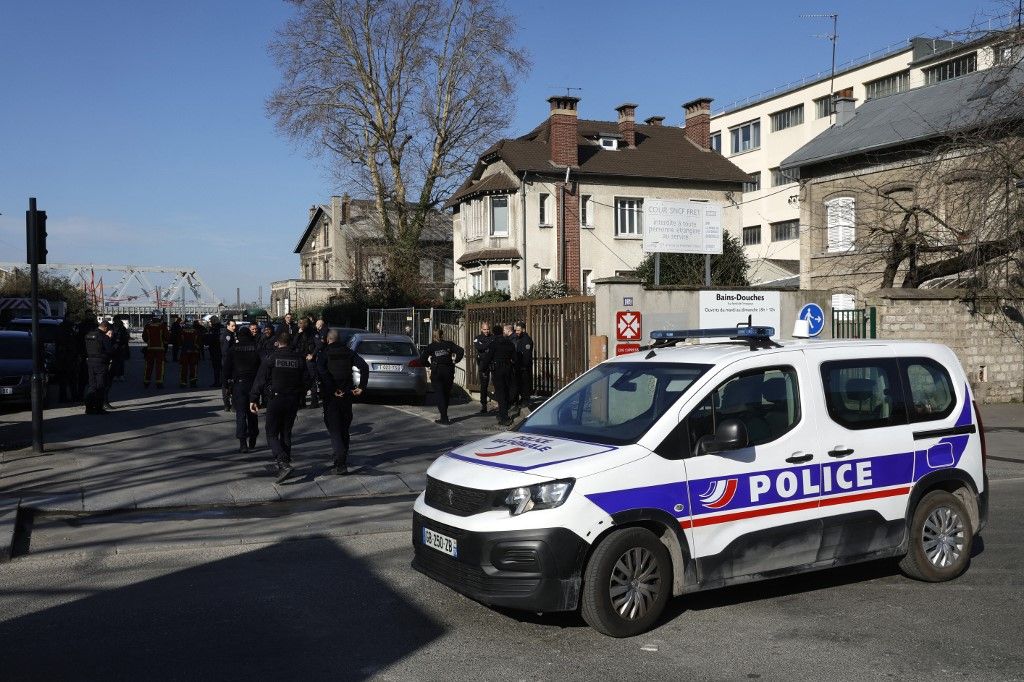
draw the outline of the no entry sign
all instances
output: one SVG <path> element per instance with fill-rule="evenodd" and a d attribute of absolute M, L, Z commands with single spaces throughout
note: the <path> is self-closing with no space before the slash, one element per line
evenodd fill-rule
<path fill-rule="evenodd" d="M 616 314 L 616 336 L 618 340 L 625 341 L 640 341 L 642 338 L 642 322 L 641 313 L 636 311 L 618 311 Z"/>

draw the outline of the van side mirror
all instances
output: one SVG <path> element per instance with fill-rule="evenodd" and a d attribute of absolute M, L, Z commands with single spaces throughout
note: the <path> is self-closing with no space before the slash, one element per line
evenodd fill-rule
<path fill-rule="evenodd" d="M 709 439 L 703 446 L 706 453 L 715 453 L 742 449 L 747 447 L 749 443 L 749 437 L 745 424 L 737 419 L 726 419 L 718 424 L 713 439 Z"/>

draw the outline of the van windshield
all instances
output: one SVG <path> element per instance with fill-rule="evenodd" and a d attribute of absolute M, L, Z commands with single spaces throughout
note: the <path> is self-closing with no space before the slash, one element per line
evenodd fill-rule
<path fill-rule="evenodd" d="M 523 422 L 518 431 L 524 433 L 570 438 L 611 445 L 623 445 L 638 441 L 711 365 L 668 363 L 631 363 L 604 363 L 585 373 L 540 407 Z"/>

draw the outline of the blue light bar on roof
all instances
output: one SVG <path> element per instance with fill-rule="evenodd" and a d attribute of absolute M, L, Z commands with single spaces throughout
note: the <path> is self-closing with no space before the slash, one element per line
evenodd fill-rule
<path fill-rule="evenodd" d="M 743 339 L 764 338 L 771 338 L 775 333 L 775 328 L 766 326 L 743 326 L 728 328 L 690 329 L 678 330 L 660 330 L 652 331 L 650 336 L 652 340 L 682 340 L 694 338 L 739 338 Z"/>

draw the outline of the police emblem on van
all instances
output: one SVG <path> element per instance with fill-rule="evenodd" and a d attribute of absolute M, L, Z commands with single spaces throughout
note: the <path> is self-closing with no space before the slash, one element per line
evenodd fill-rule
<path fill-rule="evenodd" d="M 702 505 L 709 509 L 721 509 L 728 505 L 733 499 L 738 487 L 738 479 L 734 478 L 710 481 L 706 490 L 699 495 Z"/>

